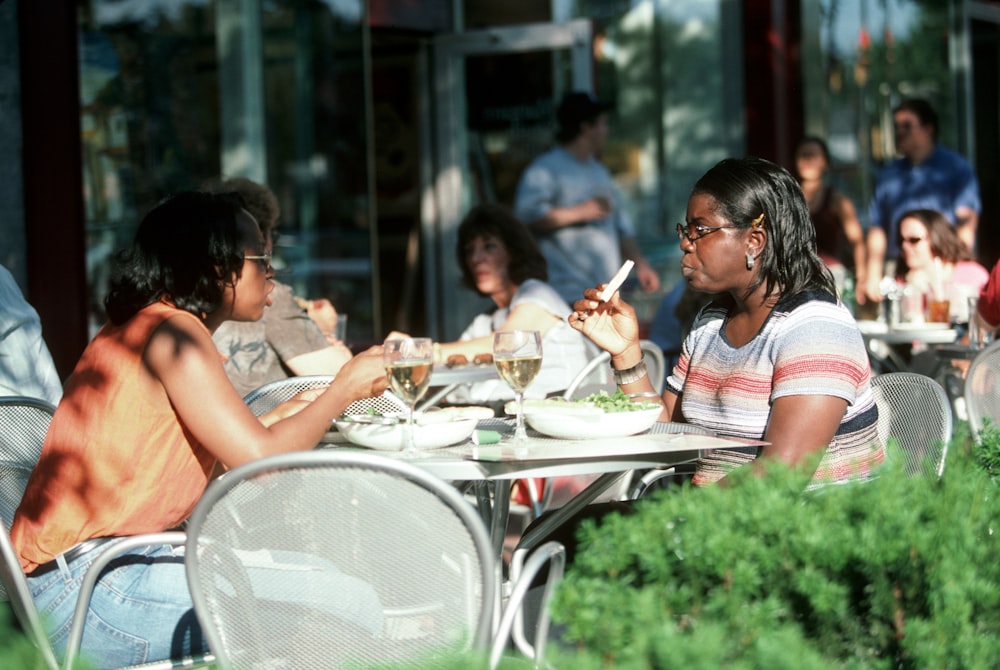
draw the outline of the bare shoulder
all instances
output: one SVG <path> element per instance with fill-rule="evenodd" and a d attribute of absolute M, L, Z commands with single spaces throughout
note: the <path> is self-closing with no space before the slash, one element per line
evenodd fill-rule
<path fill-rule="evenodd" d="M 144 353 L 145 362 L 154 369 L 176 365 L 193 357 L 202 360 L 209 358 L 218 361 L 219 355 L 207 328 L 193 315 L 181 312 L 166 319 L 153 331 Z"/>

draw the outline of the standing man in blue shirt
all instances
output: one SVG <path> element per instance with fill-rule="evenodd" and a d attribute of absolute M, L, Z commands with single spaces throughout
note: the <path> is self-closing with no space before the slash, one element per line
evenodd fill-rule
<path fill-rule="evenodd" d="M 874 193 L 869 208 L 869 228 L 867 236 L 868 267 L 867 298 L 880 301 L 878 285 L 885 273 L 885 261 L 895 261 L 900 252 L 897 226 L 902 213 L 913 209 L 932 209 L 942 212 L 956 227 L 956 232 L 970 250 L 974 250 L 978 217 L 981 207 L 978 183 L 974 170 L 964 157 L 937 144 L 938 116 L 927 100 L 912 99 L 901 102 L 893 111 L 893 118 L 896 149 L 902 156 L 884 167 L 877 176 Z"/>
<path fill-rule="evenodd" d="M 581 298 L 584 290 L 610 280 L 626 257 L 636 263 L 636 276 L 642 289 L 651 293 L 659 288 L 659 276 L 639 251 L 632 223 L 622 206 L 618 191 L 608 170 L 598 159 L 608 134 L 607 114 L 612 105 L 597 100 L 587 92 L 572 92 L 563 97 L 557 111 L 557 146 L 538 157 L 528 166 L 518 185 L 515 200 L 515 215 L 530 227 L 547 262 L 549 283 L 569 305 Z"/>

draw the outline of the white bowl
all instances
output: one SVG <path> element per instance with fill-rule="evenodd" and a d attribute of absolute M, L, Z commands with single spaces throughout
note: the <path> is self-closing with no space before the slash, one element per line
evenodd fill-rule
<path fill-rule="evenodd" d="M 525 406 L 525 421 L 536 431 L 547 436 L 566 439 L 582 439 L 623 437 L 640 433 L 650 429 L 661 415 L 662 408 L 658 406 L 648 409 L 620 412 L 584 411 L 575 407 L 538 409 Z"/>
<path fill-rule="evenodd" d="M 430 412 L 416 416 L 413 428 L 415 448 L 420 450 L 440 448 L 461 442 L 469 438 L 476 427 L 477 419 L 471 417 L 456 418 L 447 414 L 435 417 L 440 412 Z M 392 425 L 381 425 L 374 423 L 364 423 L 338 419 L 335 423 L 341 434 L 350 442 L 357 445 L 384 451 L 402 451 L 405 447 L 405 415 L 398 415 L 400 422 Z M 365 420 L 366 416 L 361 414 L 360 419 Z"/>
<path fill-rule="evenodd" d="M 423 414 L 425 424 L 428 420 L 437 421 L 444 421 L 443 417 L 450 421 L 461 419 L 470 418 L 477 420 L 481 420 L 494 418 L 494 411 L 491 407 L 477 406 L 454 406 L 456 407 L 434 408 L 426 410 Z"/>

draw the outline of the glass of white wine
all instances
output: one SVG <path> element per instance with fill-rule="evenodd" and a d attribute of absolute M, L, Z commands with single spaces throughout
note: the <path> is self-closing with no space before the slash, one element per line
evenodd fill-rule
<path fill-rule="evenodd" d="M 426 392 L 430 382 L 433 362 L 433 341 L 429 338 L 408 338 L 389 339 L 383 345 L 383 359 L 390 388 L 408 407 L 409 411 L 404 430 L 404 443 L 406 451 L 415 451 L 414 432 L 414 415 L 416 403 Z"/>
<path fill-rule="evenodd" d="M 514 440 L 520 443 L 526 439 L 523 410 L 523 398 L 525 389 L 530 385 L 540 370 L 542 362 L 542 347 L 541 336 L 538 331 L 514 330 L 516 331 L 499 331 L 494 334 L 493 347 L 493 356 L 499 375 L 515 393 L 517 404 L 516 426 Z"/>

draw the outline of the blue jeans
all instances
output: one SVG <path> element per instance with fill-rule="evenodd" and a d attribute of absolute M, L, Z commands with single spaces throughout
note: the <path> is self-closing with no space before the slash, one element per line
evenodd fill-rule
<path fill-rule="evenodd" d="M 183 548 L 160 545 L 131 551 L 112 562 L 96 585 L 82 638 L 81 655 L 96 667 L 119 667 L 204 652 L 207 648 L 194 613 L 186 581 Z M 101 551 L 94 550 L 61 567 L 38 577 L 28 577 L 29 587 L 58 657 L 64 653 L 80 586 L 86 571 Z"/>
<path fill-rule="evenodd" d="M 161 545 L 133 551 L 113 561 L 103 573 L 95 588 L 81 643 L 81 655 L 97 667 L 119 667 L 206 652 L 207 647 L 194 612 L 185 574 L 184 549 Z M 382 607 L 376 592 L 364 581 L 341 572 L 330 561 L 314 556 L 294 552 L 266 551 L 241 552 L 240 561 L 257 599 L 279 603 L 292 603 L 327 612 L 373 635 L 381 634 L 383 623 Z M 77 558 L 67 566 L 27 580 L 58 657 L 64 653 L 77 596 L 84 574 L 101 550 L 94 550 Z"/>

